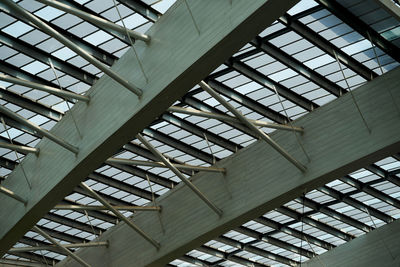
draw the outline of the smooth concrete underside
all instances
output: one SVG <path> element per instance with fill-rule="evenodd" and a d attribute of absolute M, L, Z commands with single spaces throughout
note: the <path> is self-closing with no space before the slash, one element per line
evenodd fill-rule
<path fill-rule="evenodd" d="M 108 240 L 111 245 L 107 248 L 87 248 L 77 251 L 78 255 L 94 266 L 161 266 L 212 239 L 299 196 L 303 192 L 310 191 L 324 184 L 399 151 L 400 147 L 400 115 L 397 108 L 400 104 L 400 67 L 366 84 L 354 91 L 354 95 L 371 132 L 369 132 L 364 124 L 349 93 L 295 121 L 295 125 L 304 127 L 305 131 L 300 140 L 312 161 L 308 162 L 292 132 L 277 131 L 270 136 L 282 146 L 292 155 L 306 165 L 308 169 L 306 173 L 302 173 L 263 141 L 258 141 L 233 155 L 217 163 L 218 167 L 224 167 L 227 171 L 226 175 L 211 173 L 197 173 L 192 180 L 224 213 L 221 219 L 185 186 L 181 184 L 157 200 L 163 209 L 159 216 L 154 213 L 141 213 L 134 217 L 134 222 L 161 243 L 161 249 L 157 250 L 139 236 L 123 223 L 111 228 L 101 236 L 99 240 Z M 75 262 L 69 258 L 61 262 L 58 266 L 75 266 Z"/>
<path fill-rule="evenodd" d="M 28 155 L 22 163 L 24 169 L 33 187 L 29 189 L 19 166 L 2 185 L 29 200 L 27 206 L 0 194 L 0 257 L 27 232 L 41 217 L 65 196 L 70 193 L 77 184 L 84 179 L 107 158 L 133 138 L 174 102 L 220 64 L 297 2 L 296 0 L 219 0 L 203 0 L 201 1 L 188 1 L 193 19 L 183 1 L 178 1 L 147 32 L 152 38 L 151 44 L 147 45 L 140 41 L 136 42 L 135 46 L 149 82 L 147 82 L 131 49 L 111 68 L 144 91 L 141 99 L 106 76 L 102 77 L 88 92 L 91 98 L 90 104 L 77 103 L 72 110 L 82 136 L 78 135 L 69 113 L 52 129 L 53 133 L 80 148 L 79 154 L 75 155 L 45 138 L 39 143 L 40 156 Z M 193 18 L 201 32 L 197 33 Z"/>
<path fill-rule="evenodd" d="M 318 267 L 322 266 L 337 267 L 363 267 L 367 266 L 372 267 L 376 266 L 383 267 L 394 267 L 400 266 L 400 221 L 397 220 L 389 224 L 381 227 L 369 233 L 355 239 L 332 250 L 325 253 L 302 264 L 305 267 Z"/>

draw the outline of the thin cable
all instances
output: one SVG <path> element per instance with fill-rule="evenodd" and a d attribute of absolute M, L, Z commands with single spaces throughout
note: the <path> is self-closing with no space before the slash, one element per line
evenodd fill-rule
<path fill-rule="evenodd" d="M 285 108 L 284 107 L 282 100 L 274 84 L 273 86 L 272 86 L 275 92 L 279 102 L 280 102 L 283 112 L 284 110 L 285 115 L 288 119 L 288 122 L 291 128 L 292 128 L 292 132 L 293 132 L 299 145 L 301 149 L 305 155 L 309 163 L 311 160 L 303 145 L 302 144 L 297 132 L 294 129 L 294 127 L 290 118 Z"/>
<path fill-rule="evenodd" d="M 315 256 L 319 261 L 323 267 L 324 267 L 328 266 L 324 264 L 324 263 L 319 256 L 315 251 L 313 247 L 311 245 L 308 239 L 304 234 L 303 236 L 308 244 L 312 251 L 315 255 Z"/>
<path fill-rule="evenodd" d="M 31 183 L 30 183 L 25 171 L 22 164 L 17 152 L 14 150 L 15 155 L 17 159 L 18 163 L 21 168 L 22 171 L 25 179 L 30 189 L 32 189 L 32 187 Z M 1 120 L 4 128 L 9 139 L 11 144 L 13 144 L 12 138 L 8 132 L 7 127 L 6 125 L 3 117 L 1 117 Z"/>
<path fill-rule="evenodd" d="M 347 88 L 350 93 L 354 103 L 365 125 L 369 132 L 370 134 L 371 132 L 371 131 L 360 109 L 352 91 L 350 87 L 344 72 L 341 65 L 337 54 L 336 51 L 333 51 L 337 62 L 341 71 L 342 74 L 347 86 Z"/>
<path fill-rule="evenodd" d="M 213 158 L 213 164 L 217 163 L 216 162 L 216 159 L 213 152 L 211 148 L 211 146 L 205 133 L 203 133 L 204 136 L 209 149 Z"/>
<path fill-rule="evenodd" d="M 86 210 L 84 210 L 84 212 L 89 223 L 95 237 L 99 237 L 99 235 L 97 235 L 92 224 L 88 214 Z"/>
<path fill-rule="evenodd" d="M 304 235 L 303 231 L 304 229 L 304 224 L 303 220 L 305 208 L 305 203 L 304 205 L 305 197 L 305 193 L 303 193 L 302 204 L 303 204 L 302 209 L 302 215 L 300 220 L 301 224 L 301 234 Z M 300 261 L 299 259 L 300 265 L 300 267 L 301 267 L 302 263 L 302 256 L 301 252 L 299 253 L 300 257 Z M 303 239 L 301 239 L 300 247 L 302 250 L 303 240 Z"/>
<path fill-rule="evenodd" d="M 156 201 L 154 191 L 153 193 L 152 187 L 148 174 L 146 174 L 146 178 L 148 182 L 152 197 L 153 206 L 158 206 Z M 165 233 L 165 230 L 163 226 L 161 218 L 160 211 L 158 212 L 157 213 L 160 223 L 162 232 Z"/>
<path fill-rule="evenodd" d="M 140 60 L 136 50 L 134 46 L 135 41 L 132 40 L 127 28 L 125 24 L 121 14 L 115 0 L 113 0 L 114 5 L 115 9 L 116 9 L 121 21 L 126 32 L 126 36 L 127 36 L 130 43 L 134 52 L 136 58 L 139 64 L 139 66 L 145 78 L 147 84 L 148 82 L 148 78 L 144 70 L 144 68 Z"/>
<path fill-rule="evenodd" d="M 186 0 L 183 0 L 186 6 L 191 17 L 197 31 L 200 36 L 200 30 L 195 20 L 191 10 Z"/>
<path fill-rule="evenodd" d="M 47 261 L 46 258 L 45 259 L 43 252 L 42 254 L 42 250 L 39 250 L 40 254 L 44 260 L 44 261 L 47 267 L 48 266 L 49 266 Z M 39 246 L 39 245 L 36 241 L 36 245 Z"/>
<path fill-rule="evenodd" d="M 68 101 L 66 97 L 64 97 L 64 99 L 66 103 L 70 114 L 78 134 L 81 140 L 82 138 L 82 136 L 77 125 L 77 123 L 73 114 L 71 111 L 71 108 Z M 60 90 L 64 90 L 63 89 L 59 80 L 59 78 L 56 72 L 53 64 L 51 58 L 49 58 L 49 62 L 52 70 L 54 74 L 60 89 Z"/>

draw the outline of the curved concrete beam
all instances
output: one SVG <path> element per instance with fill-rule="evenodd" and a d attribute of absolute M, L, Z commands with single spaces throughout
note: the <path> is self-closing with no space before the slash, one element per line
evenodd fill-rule
<path fill-rule="evenodd" d="M 189 188 L 181 184 L 159 198 L 157 202 L 163 209 L 160 215 L 161 225 L 157 214 L 143 213 L 134 217 L 134 222 L 160 242 L 161 248 L 156 250 L 146 243 L 126 225 L 122 223 L 108 230 L 101 236 L 99 240 L 109 240 L 109 248 L 83 249 L 76 253 L 94 266 L 140 266 L 164 266 L 170 261 L 216 237 L 297 197 L 306 191 L 310 191 L 384 157 L 397 153 L 400 149 L 400 115 L 396 106 L 400 106 L 400 67 L 366 84 L 354 91 L 354 95 L 371 132 L 364 125 L 350 94 L 345 95 L 295 121 L 295 125 L 304 126 L 304 133 L 300 139 L 311 160 L 307 165 L 307 170 L 304 174 L 264 142 L 258 141 L 216 164 L 226 169 L 226 174 L 206 173 L 197 173 L 191 181 L 218 206 L 224 211 L 220 219 L 191 192 Z M 292 132 L 277 131 L 270 136 L 303 163 L 308 162 Z M 58 266 L 74 266 L 74 262 L 68 259 L 61 262 Z M 393 98 L 386 90 L 391 90 Z"/>

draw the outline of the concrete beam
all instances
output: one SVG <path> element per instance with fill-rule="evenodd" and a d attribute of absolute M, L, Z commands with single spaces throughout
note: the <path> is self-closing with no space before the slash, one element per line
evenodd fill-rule
<path fill-rule="evenodd" d="M 346 267 L 353 267 L 376 266 L 385 267 L 400 266 L 400 219 L 393 222 L 357 238 L 345 244 L 339 246 L 329 251 L 322 254 L 317 258 L 313 258 L 306 262 L 301 264 L 303 267 L 315 267 L 326 266 L 333 267 L 337 266 Z"/>
<path fill-rule="evenodd" d="M 216 215 L 205 205 L 186 187 L 181 184 L 159 198 L 157 203 L 163 207 L 160 217 L 160 222 L 157 214 L 139 214 L 133 218 L 135 222 L 162 244 L 159 250 L 152 249 L 151 245 L 144 242 L 124 224 L 120 224 L 110 229 L 101 236 L 99 240 L 109 240 L 110 244 L 107 249 L 84 249 L 77 252 L 79 256 L 95 266 L 128 266 L 133 262 L 138 266 L 163 266 L 172 260 L 210 240 L 299 196 L 305 191 L 310 191 L 366 165 L 393 154 L 400 150 L 400 116 L 395 105 L 400 105 L 400 79 L 400 67 L 366 84 L 354 91 L 354 95 L 371 131 L 367 130 L 352 100 L 351 95 L 347 94 L 336 100 L 295 121 L 294 125 L 303 126 L 305 131 L 300 140 L 311 159 L 307 166 L 307 173 L 302 173 L 264 142 L 259 141 L 241 150 L 230 157 L 217 163 L 217 166 L 226 168 L 226 174 L 197 173 L 192 179 L 193 183 L 213 201 L 224 212 L 221 218 Z M 303 163 L 307 162 L 293 134 L 289 132 L 278 131 L 271 134 L 272 138 Z M 59 266 L 73 266 L 74 262 L 68 259 L 59 264 Z M 391 90 L 394 98 L 385 90 L 379 88 Z"/>
<path fill-rule="evenodd" d="M 30 190 L 23 178 L 21 167 L 17 167 L 3 185 L 18 194 L 25 196 L 30 202 L 25 206 L 5 196 L 0 196 L 0 239 L 0 257 L 46 213 L 106 159 L 140 132 L 175 101 L 242 46 L 298 1 L 294 0 L 215 1 L 211 0 L 197 1 L 188 1 L 192 17 L 184 1 L 178 1 L 146 32 L 152 39 L 149 45 L 139 41 L 134 44 L 147 77 L 147 82 L 131 49 L 111 68 L 143 90 L 143 96 L 139 98 L 105 75 L 88 91 L 92 101 L 88 104 L 79 102 L 71 109 L 82 137 L 80 137 L 74 126 L 70 112 L 52 129 L 52 133 L 79 147 L 79 153 L 75 155 L 44 138 L 38 145 L 41 152 L 39 157 L 28 155 L 22 163 L 25 172 L 32 185 Z"/>

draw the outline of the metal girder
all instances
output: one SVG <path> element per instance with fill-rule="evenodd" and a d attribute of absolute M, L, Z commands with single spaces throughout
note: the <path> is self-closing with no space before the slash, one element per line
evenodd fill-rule
<path fill-rule="evenodd" d="M 196 249 L 196 250 L 213 256 L 216 257 L 233 262 L 238 263 L 245 266 L 251 267 L 258 266 L 256 267 L 263 266 L 268 266 L 267 264 L 259 263 L 255 261 L 239 256 L 235 255 L 230 255 L 229 253 L 225 252 L 206 246 L 205 247 L 204 245 Z"/>
<path fill-rule="evenodd" d="M 50 22 L 49 21 L 49 25 L 62 34 L 81 47 L 87 51 L 99 60 L 108 65 L 112 65 L 117 59 L 117 57 L 95 46 L 81 38 L 62 28 Z M 15 18 L 24 22 L 35 28 L 38 28 L 34 24 L 30 22 L 26 19 L 22 17 L 17 17 L 13 11 L 4 3 L 0 1 L 0 10 L 11 16 L 15 17 Z M 91 80 L 82 80 L 87 83 Z M 57 62 L 52 61 L 56 64 Z M 20 52 L 24 53 L 23 51 Z"/>
<path fill-rule="evenodd" d="M 276 230 L 270 233 L 272 235 L 276 233 L 281 232 L 285 233 L 285 234 L 293 236 L 307 242 L 325 249 L 325 250 L 329 250 L 335 247 L 335 246 L 325 241 L 315 237 L 309 234 L 302 232 L 290 227 L 285 224 L 282 224 L 270 219 L 264 217 L 260 217 L 253 220 L 259 223 L 272 228 Z"/>
<path fill-rule="evenodd" d="M 393 174 L 391 174 L 387 171 L 380 167 L 374 164 L 368 165 L 370 166 L 365 167 L 365 169 L 377 175 L 398 186 L 400 186 L 400 178 Z"/>
<path fill-rule="evenodd" d="M 229 150 L 234 152 L 240 149 L 242 147 L 229 140 L 224 139 L 219 136 L 192 123 L 188 121 L 182 119 L 172 114 L 166 113 L 160 117 L 164 120 L 185 130 L 203 139 L 204 138 L 204 134 L 206 135 L 209 142 L 216 144 Z"/>
<path fill-rule="evenodd" d="M 383 212 L 376 209 L 363 203 L 336 190 L 327 186 L 322 186 L 324 187 L 319 188 L 320 191 L 330 196 L 356 208 L 364 212 L 366 212 L 375 217 L 387 223 L 389 223 L 393 221 L 395 219 L 388 215 L 387 215 Z"/>
<path fill-rule="evenodd" d="M 131 166 L 122 164 L 113 163 L 111 164 L 107 164 L 113 167 L 121 170 L 136 176 L 138 176 L 144 179 L 147 179 L 147 176 L 151 182 L 155 183 L 167 188 L 173 188 L 176 183 L 168 179 L 163 177 L 147 171 L 143 169 L 139 168 L 135 166 Z"/>
<path fill-rule="evenodd" d="M 48 212 L 43 218 L 60 224 L 64 225 L 81 230 L 89 233 L 98 235 L 102 233 L 102 229 L 96 226 L 91 226 L 82 222 L 68 218 L 68 217 L 58 215 L 54 213 Z"/>
<path fill-rule="evenodd" d="M 315 0 L 321 5 L 322 5 L 344 22 L 349 25 L 366 39 L 371 41 L 378 47 L 395 60 L 400 62 L 400 53 L 398 53 L 398 47 L 387 40 L 383 37 L 377 32 L 359 18 L 353 14 L 336 1 L 330 0 Z"/>
<path fill-rule="evenodd" d="M 300 139 L 311 160 L 307 165 L 308 169 L 305 174 L 300 174 L 297 169 L 278 157 L 277 153 L 259 141 L 218 162 L 218 166 L 226 168 L 226 175 L 205 173 L 198 173 L 190 179 L 201 189 L 225 212 L 220 220 L 204 205 L 198 205 L 198 200 L 185 186 L 179 185 L 168 194 L 159 198 L 157 203 L 164 208 L 160 216 L 164 232 L 153 222 L 158 218 L 148 213 L 135 215 L 135 222 L 160 242 L 162 246 L 158 252 L 151 250 L 144 242 L 131 242 L 136 236 L 123 223 L 103 234 L 99 240 L 108 240 L 116 246 L 110 246 L 108 250 L 98 249 L 83 249 L 78 254 L 91 263 L 101 265 L 104 261 L 111 265 L 123 265 L 127 262 L 135 261 L 139 266 L 160 266 L 213 238 L 291 200 L 306 191 L 310 191 L 350 172 L 397 152 L 400 148 L 400 124 L 395 103 L 400 103 L 400 91 L 393 90 L 395 104 L 389 94 L 382 94 L 376 88 L 386 87 L 390 89 L 397 88 L 400 84 L 400 69 L 396 69 L 360 87 L 353 92 L 372 130 L 370 134 L 365 128 L 354 106 L 351 96 L 347 94 L 312 112 L 295 121 L 295 125 L 302 125 L 307 131 Z M 275 132 L 270 136 L 284 145 L 301 160 L 306 158 L 298 147 L 296 137 L 287 132 Z M 351 240 L 353 236 L 331 227 L 324 227 L 320 230 L 328 229 L 344 240 Z M 315 220 L 311 221 L 303 216 L 303 222 L 315 225 Z M 61 262 L 59 266 L 71 266 L 69 260 Z M 292 216 L 301 222 L 301 216 L 295 212 Z M 286 213 L 294 213 L 284 207 Z M 119 257 L 113 257 L 115 251 Z M 137 252 L 133 257 L 131 251 Z"/>
<path fill-rule="evenodd" d="M 400 221 L 396 219 L 396 221 L 378 228 L 347 243 L 339 246 L 308 261 L 302 263 L 302 266 L 313 267 L 321 266 L 321 261 L 324 266 L 350 266 L 354 267 L 373 266 L 390 267 L 395 266 L 399 266 L 400 262 L 400 258 L 398 256 L 400 253 L 399 238 L 400 240 Z"/>
<path fill-rule="evenodd" d="M 313 209 L 313 210 L 318 211 L 327 215 L 335 219 L 352 226 L 366 232 L 373 230 L 373 228 L 363 223 L 344 214 L 338 212 L 330 208 L 320 204 L 316 202 L 311 199 L 304 197 L 299 197 L 298 202 Z"/>
<path fill-rule="evenodd" d="M 90 240 L 76 236 L 71 235 L 54 229 L 50 229 L 46 227 L 40 226 L 36 226 L 40 229 L 44 231 L 53 238 L 71 243 L 83 243 L 90 242 Z M 30 230 L 33 231 L 38 234 L 34 229 Z"/>
<path fill-rule="evenodd" d="M 260 114 L 269 119 L 278 123 L 284 124 L 288 123 L 290 119 L 283 115 L 261 104 L 247 96 L 240 93 L 230 88 L 222 83 L 215 80 L 208 80 L 208 83 L 219 93 L 229 98 L 238 102 L 242 105 Z"/>
<path fill-rule="evenodd" d="M 70 63 L 63 61 L 52 55 L 36 48 L 28 43 L 21 40 L 13 37 L 1 31 L 0 36 L 0 43 L 5 45 L 41 62 L 50 66 L 50 61 L 52 62 L 55 68 L 77 79 L 90 85 L 93 85 L 97 79 L 96 76 L 77 67 Z"/>
<path fill-rule="evenodd" d="M 275 246 L 280 247 L 284 249 L 309 258 L 310 258 L 316 255 L 312 252 L 308 250 L 291 244 L 283 241 L 270 235 L 269 233 L 265 234 L 258 233 L 258 232 L 247 228 L 243 226 L 239 226 L 241 227 L 235 229 L 235 231 L 256 239 L 257 240 L 246 243 L 246 245 L 257 243 L 260 241 L 262 241 Z"/>
<path fill-rule="evenodd" d="M 187 154 L 199 159 L 205 159 L 205 162 L 212 164 L 213 164 L 213 159 L 212 155 L 209 154 L 189 145 L 168 135 L 163 133 L 160 131 L 149 128 L 147 128 L 143 130 L 143 134 L 161 142 L 165 144 L 173 147 Z M 182 163 L 171 159 L 171 163 L 175 163 L 179 164 Z M 153 156 L 149 159 L 156 160 L 158 159 Z M 192 172 L 186 172 L 189 174 Z"/>
<path fill-rule="evenodd" d="M 323 76 L 317 72 L 308 67 L 298 60 L 292 57 L 274 45 L 269 42 L 263 42 L 261 38 L 254 38 L 250 43 L 271 56 L 288 67 L 293 69 L 300 74 L 321 87 L 330 93 L 338 97 L 347 92 L 347 91 Z"/>
<path fill-rule="evenodd" d="M 233 69 L 246 76 L 268 89 L 274 93 L 275 93 L 275 88 L 279 94 L 286 99 L 308 111 L 312 111 L 319 106 L 306 98 L 290 90 L 283 85 L 276 82 L 269 78 L 265 75 L 258 71 L 252 68 L 246 64 L 240 61 L 236 61 L 234 58 L 225 63 L 225 64 L 229 66 Z"/>
<path fill-rule="evenodd" d="M 100 27 L 90 20 L 84 19 L 83 20 L 92 25 L 108 33 L 126 44 L 130 45 L 129 39 L 125 33 L 121 33 L 108 27 Z M 96 17 L 99 17 L 101 16 L 89 8 L 86 7 L 86 6 L 73 1 L 67 0 L 56 0 L 64 6 L 77 9 L 86 13 L 92 15 Z M 109 22 L 114 23 L 103 17 L 101 17 L 103 19 Z M 42 2 L 42 3 L 47 5 L 47 2 Z M 69 11 L 65 10 L 64 11 L 68 13 L 68 12 Z M 115 59 L 116 60 L 117 59 L 114 55 Z M 110 62 L 112 64 L 108 64 L 110 65 L 114 64 Z"/>
<path fill-rule="evenodd" d="M 44 105 L 29 99 L 25 98 L 18 94 L 5 90 L 0 90 L 0 97 L 5 100 L 21 107 L 32 111 L 48 118 L 52 120 L 58 121 L 62 118 L 63 114 L 51 108 L 44 106 Z M 19 71 L 17 74 L 16 72 L 10 73 L 12 68 L 8 68 L 9 63 L 2 61 L 0 63 L 0 70 L 9 74 L 13 75 L 26 74 L 22 70 L 18 69 Z M 28 77 L 24 75 L 26 77 Z"/>
<path fill-rule="evenodd" d="M 278 208 L 275 210 L 283 214 L 296 220 L 296 221 L 305 223 L 327 233 L 328 233 L 334 236 L 343 240 L 348 241 L 352 240 L 355 236 L 351 235 L 333 227 L 327 224 L 314 219 L 307 216 L 287 207 L 282 206 Z"/>
<path fill-rule="evenodd" d="M 400 10 L 399 6 L 394 3 L 394 1 L 390 0 L 375 0 L 375 2 L 376 2 L 381 6 L 389 13 L 395 18 L 399 21 L 400 21 Z"/>
<path fill-rule="evenodd" d="M 399 209 L 400 209 L 400 201 L 397 199 L 380 191 L 369 185 L 367 185 L 349 176 L 345 176 L 339 179 L 342 181 L 358 189 L 359 190 L 364 192 L 391 205 Z"/>
<path fill-rule="evenodd" d="M 221 111 L 216 108 L 209 105 L 201 101 L 200 101 L 193 97 L 184 97 L 183 102 L 184 100 L 184 103 L 189 105 L 194 108 L 210 112 L 219 114 L 223 114 Z M 228 125 L 234 129 L 237 129 L 248 135 L 253 137 L 253 138 L 257 139 L 258 137 L 257 133 L 251 130 L 243 124 L 239 122 L 239 123 L 235 122 L 231 122 L 225 121 L 227 122 L 223 122 Z"/>
<path fill-rule="evenodd" d="M 215 239 L 215 240 L 222 243 L 226 244 L 235 248 L 237 248 L 238 249 L 228 253 L 226 253 L 226 257 L 228 260 L 237 254 L 237 253 L 245 251 L 245 252 L 249 252 L 262 257 L 268 258 L 277 262 L 279 262 L 292 266 L 297 265 L 295 264 L 299 263 L 287 257 L 261 249 L 257 247 L 252 245 L 252 242 L 246 243 L 241 242 L 234 239 L 223 236 L 221 236 Z"/>
<path fill-rule="evenodd" d="M 293 17 L 287 14 L 286 14 L 279 18 L 279 21 L 312 43 L 317 47 L 324 51 L 332 57 L 335 58 L 335 54 L 337 55 L 340 62 L 348 67 L 367 80 L 371 80 L 379 76 L 377 74 L 347 54 L 343 52 L 338 48 L 332 45 L 329 41 L 325 39 L 317 33 L 314 32 L 304 24 L 297 20 L 293 19 Z"/>
<path fill-rule="evenodd" d="M 52 132 L 66 139 L 80 149 L 77 156 L 71 155 L 53 145 L 45 138 L 38 144 L 41 151 L 47 151 L 37 158 L 27 156 L 22 163 L 34 185 L 30 191 L 20 179 L 7 179 L 3 185 L 31 197 L 26 208 L 9 203 L 0 195 L 0 200 L 5 204 L 0 207 L 0 214 L 8 214 L 5 220 L 1 220 L 0 233 L 2 240 L 0 247 L 1 254 L 50 209 L 116 150 L 130 140 L 185 92 L 275 19 L 297 1 L 274 1 L 260 0 L 251 2 L 243 1 L 238 2 L 202 1 L 190 2 L 190 8 L 200 29 L 200 34 L 193 28 L 193 21 L 185 5 L 178 2 L 146 32 L 153 38 L 150 47 L 138 41 L 134 44 L 148 78 L 148 83 L 140 70 L 135 57 L 130 50 L 113 65 L 112 69 L 144 89 L 144 95 L 139 99 L 106 76 L 101 77 L 87 94 L 91 97 L 90 105 L 78 102 L 66 116 L 52 128 Z M 71 118 L 71 113 L 78 114 L 76 123 L 83 136 L 78 135 Z M 22 170 L 18 166 L 10 176 L 19 176 Z M 270 14 L 267 20 L 265 14 Z M 84 73 L 79 69 L 79 75 Z M 23 45 L 26 53 L 27 46 Z M 225 24 L 229 20 L 229 25 Z"/>
<path fill-rule="evenodd" d="M 48 263 L 53 264 L 53 260 L 52 258 L 41 255 L 35 254 L 37 253 L 27 252 L 11 252 L 8 254 L 15 256 L 31 260 L 35 261 L 36 263 L 40 263 L 40 266 L 42 267 L 47 266 L 50 264 Z M 25 263 L 22 265 L 19 266 L 38 266 L 36 265 L 30 265 L 26 263 Z M 15 262 L 11 264 L 15 264 L 18 262 Z M 14 266 L 16 265 L 12 265 L 10 266 Z M 0 263 L 2 263 L 1 260 Z"/>
<path fill-rule="evenodd" d="M 118 1 L 131 9 L 135 11 L 147 19 L 151 20 L 149 21 L 155 22 L 160 18 L 162 14 L 153 8 L 149 5 L 145 4 L 143 1 L 127 0 L 118 0 Z"/>

